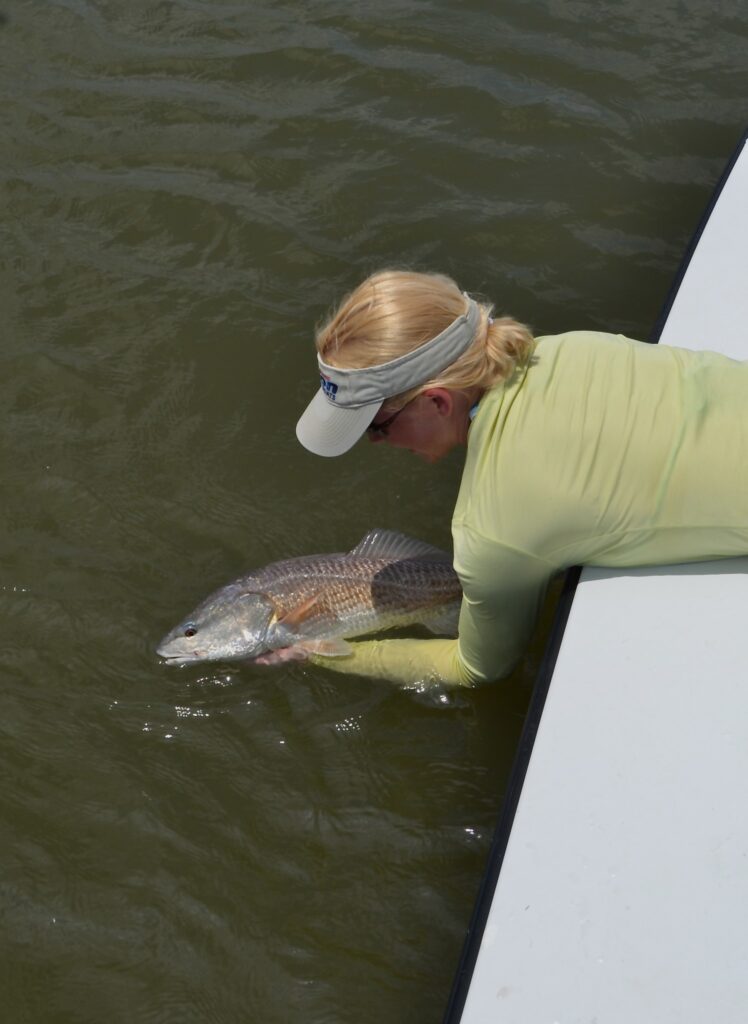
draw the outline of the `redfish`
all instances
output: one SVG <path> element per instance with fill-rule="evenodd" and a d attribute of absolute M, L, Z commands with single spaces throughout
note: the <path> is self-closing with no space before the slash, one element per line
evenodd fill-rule
<path fill-rule="evenodd" d="M 170 664 L 180 665 L 209 661 L 250 660 L 268 652 L 290 647 L 330 656 L 344 656 L 353 650 L 346 639 L 419 622 L 436 634 L 456 636 L 461 590 L 450 555 L 430 545 L 395 532 L 377 529 L 370 531 L 351 552 L 313 555 L 274 562 L 234 581 L 213 593 L 161 641 L 156 652 Z"/>

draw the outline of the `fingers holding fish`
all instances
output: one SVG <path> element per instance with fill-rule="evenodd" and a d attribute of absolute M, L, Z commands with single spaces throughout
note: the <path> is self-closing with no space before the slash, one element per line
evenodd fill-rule
<path fill-rule="evenodd" d="M 268 652 L 253 659 L 249 659 L 249 663 L 254 665 L 269 666 L 274 666 L 295 661 L 304 661 L 308 659 L 310 652 L 302 646 L 293 646 Z"/>

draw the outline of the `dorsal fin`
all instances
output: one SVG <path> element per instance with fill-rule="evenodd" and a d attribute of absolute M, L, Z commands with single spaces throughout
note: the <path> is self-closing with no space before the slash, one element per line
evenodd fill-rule
<path fill-rule="evenodd" d="M 376 528 L 369 531 L 349 554 L 356 557 L 383 558 L 395 561 L 406 559 L 421 558 L 452 562 L 451 555 L 432 545 L 397 532 L 384 529 Z"/>

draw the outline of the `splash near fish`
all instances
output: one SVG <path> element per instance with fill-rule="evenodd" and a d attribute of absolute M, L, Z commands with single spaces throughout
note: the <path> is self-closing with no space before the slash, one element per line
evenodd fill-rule
<path fill-rule="evenodd" d="M 462 592 L 450 555 L 433 546 L 392 531 L 377 529 L 368 532 L 351 552 L 305 556 L 274 562 L 234 581 L 214 592 L 160 642 L 156 653 L 173 665 L 213 661 L 251 660 L 269 652 L 291 647 L 328 656 L 344 656 L 353 652 L 347 639 L 417 623 L 437 634 L 455 636 Z"/>

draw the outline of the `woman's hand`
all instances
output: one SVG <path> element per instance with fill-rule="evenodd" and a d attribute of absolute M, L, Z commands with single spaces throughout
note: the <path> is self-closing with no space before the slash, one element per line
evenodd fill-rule
<path fill-rule="evenodd" d="M 308 659 L 309 653 L 306 649 L 300 646 L 293 646 L 285 648 L 281 648 L 259 656 L 251 661 L 252 664 L 261 665 L 267 665 L 271 666 L 294 661 L 303 661 Z"/>

